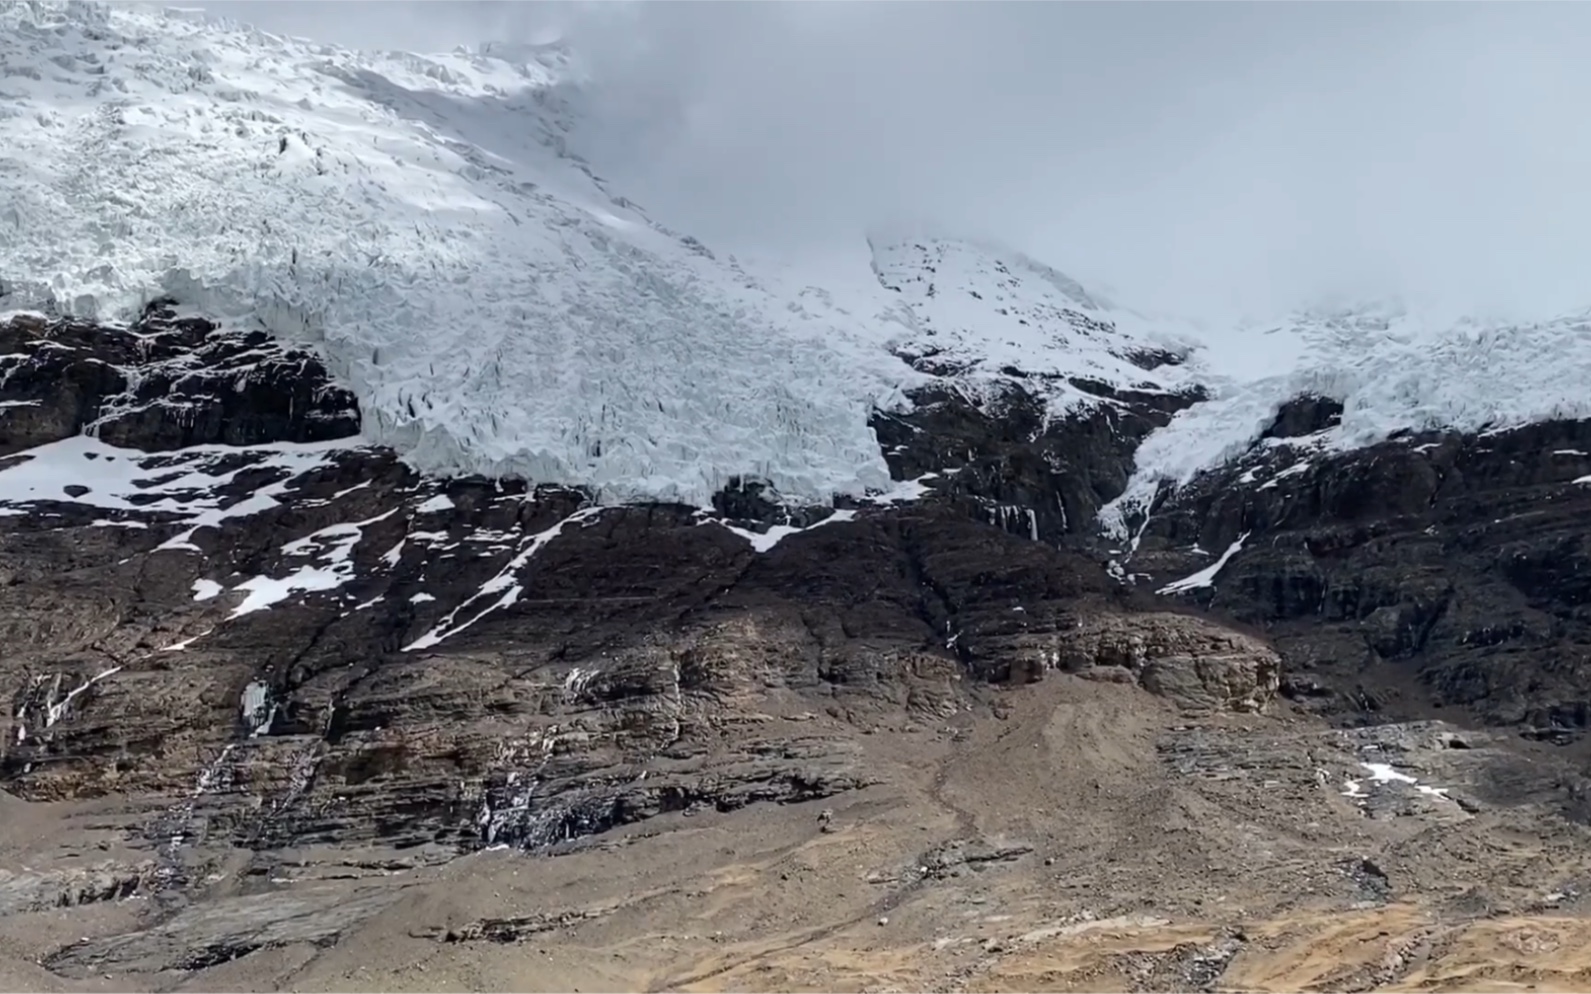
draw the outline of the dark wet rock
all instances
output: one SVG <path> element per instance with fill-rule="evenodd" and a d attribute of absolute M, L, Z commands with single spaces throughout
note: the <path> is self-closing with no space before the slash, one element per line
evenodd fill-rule
<path fill-rule="evenodd" d="M 915 408 L 906 414 L 876 414 L 873 424 L 894 479 L 919 480 L 942 502 L 967 516 L 1029 539 L 1055 543 L 1068 534 L 1092 534 L 1098 509 L 1124 491 L 1132 468 L 1132 454 L 1145 435 L 1197 400 L 1200 395 L 1118 391 L 1096 384 L 1093 391 L 1108 402 L 1084 412 L 1053 420 L 1035 394 L 1013 383 L 993 405 L 981 405 L 953 389 L 923 391 L 914 396 Z"/>
<path fill-rule="evenodd" d="M 782 499 L 776 490 L 765 481 L 737 476 L 711 497 L 713 507 L 723 522 L 744 527 L 753 532 L 764 533 L 771 527 L 786 526 L 800 528 L 810 527 L 832 515 L 833 508 L 794 505 Z"/>
<path fill-rule="evenodd" d="M 1301 396 L 1284 403 L 1270 427 L 1260 437 L 1281 439 L 1304 437 L 1340 425 L 1344 408 L 1341 402 L 1331 398 L 1316 396 Z"/>
<path fill-rule="evenodd" d="M 310 442 L 350 437 L 358 432 L 357 402 L 346 389 L 333 385 L 320 359 L 306 350 L 287 346 L 263 332 L 224 331 L 200 317 L 180 317 L 168 302 L 151 304 L 138 322 L 124 328 L 69 320 L 49 321 L 24 315 L 0 325 L 0 457 L 86 431 L 112 444 L 153 452 L 206 444 L 253 445 L 274 442 Z"/>
<path fill-rule="evenodd" d="M 1245 534 L 1250 536 L 1213 585 L 1191 591 L 1186 598 L 1209 610 L 1261 628 L 1283 654 L 1286 693 L 1302 705 L 1345 718 L 1360 712 L 1384 720 L 1422 716 L 1432 708 L 1459 708 L 1491 722 L 1518 725 L 1549 741 L 1572 742 L 1583 727 L 1572 718 L 1576 702 L 1591 698 L 1591 672 L 1577 663 L 1591 650 L 1591 555 L 1583 523 L 1591 512 L 1591 488 L 1577 481 L 1591 472 L 1591 421 L 1557 421 L 1479 435 L 1415 434 L 1349 453 L 1322 454 L 1309 445 L 1257 447 L 1253 456 L 1200 478 L 1153 510 L 1131 567 L 1164 582 L 1208 565 L 1190 549 L 1222 550 Z M 1306 397 L 1277 419 L 1300 430 L 1322 422 L 1320 400 Z"/>

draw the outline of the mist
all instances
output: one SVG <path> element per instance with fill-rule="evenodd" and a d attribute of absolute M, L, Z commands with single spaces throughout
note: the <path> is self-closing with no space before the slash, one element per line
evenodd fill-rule
<path fill-rule="evenodd" d="M 1133 306 L 1223 322 L 1329 299 L 1400 296 L 1418 307 L 1534 318 L 1591 305 L 1591 183 L 1591 63 L 1576 49 L 1591 27 L 1591 7 L 1583 4 L 812 2 L 704 3 L 338 3 L 268 1 L 209 4 L 209 9 L 274 30 L 357 47 L 435 50 L 492 39 L 568 42 L 589 74 L 589 117 L 578 143 L 614 188 L 647 207 L 654 217 L 730 252 L 816 262 L 853 248 L 869 224 L 910 218 L 1014 245 Z"/>

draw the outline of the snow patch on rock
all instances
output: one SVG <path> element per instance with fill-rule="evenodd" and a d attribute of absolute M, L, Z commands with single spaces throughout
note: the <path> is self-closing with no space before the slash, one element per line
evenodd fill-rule
<path fill-rule="evenodd" d="M 26 450 L 0 465 L 0 517 L 45 512 L 52 503 L 82 505 L 115 512 L 135 521 L 143 517 L 187 526 L 156 548 L 199 551 L 191 540 L 200 529 L 279 506 L 300 476 L 328 463 L 331 453 L 348 447 L 348 442 L 288 443 L 240 448 L 218 445 L 198 446 L 167 453 L 149 454 L 112 446 L 92 436 L 80 435 Z M 239 475 L 254 479 L 263 472 L 276 478 L 241 494 L 235 490 Z"/>

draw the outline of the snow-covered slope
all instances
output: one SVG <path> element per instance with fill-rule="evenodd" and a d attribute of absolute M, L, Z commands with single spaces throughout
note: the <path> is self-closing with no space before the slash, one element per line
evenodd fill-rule
<path fill-rule="evenodd" d="M 612 497 L 674 497 L 701 502 L 733 472 L 762 474 L 787 493 L 810 496 L 888 484 L 887 472 L 867 422 L 874 405 L 896 404 L 912 373 L 869 337 L 876 327 L 859 321 L 843 327 L 793 311 L 739 273 L 605 192 L 586 164 L 565 152 L 567 67 L 557 50 L 461 52 L 439 57 L 357 53 L 183 16 L 80 4 L 8 3 L 0 15 L 0 278 L 10 292 L 0 307 L 55 306 L 81 314 L 124 319 L 152 296 L 169 295 L 210 313 L 319 343 L 361 399 L 371 440 L 394 444 L 424 471 L 506 474 L 596 486 Z"/>
<path fill-rule="evenodd" d="M 1550 418 L 1591 416 L 1591 311 L 1527 325 L 1430 318 L 1395 305 L 1378 305 L 1349 310 L 1302 312 L 1275 326 L 1226 336 L 1201 352 L 1202 373 L 1213 398 L 1181 412 L 1168 426 L 1150 435 L 1136 453 L 1137 471 L 1126 493 L 1101 513 L 1106 529 L 1122 534 L 1126 516 L 1149 503 L 1160 486 L 1181 484 L 1252 449 L 1285 402 L 1302 395 L 1329 397 L 1344 404 L 1340 424 L 1287 444 L 1341 451 L 1371 445 L 1401 431 L 1448 429 L 1469 432 L 1506 429 Z"/>
<path fill-rule="evenodd" d="M 493 46 L 443 56 L 355 53 L 171 11 L 153 12 L 81 4 L 0 4 L 0 189 L 0 268 L 9 307 L 51 306 L 86 316 L 123 320 L 155 296 L 318 344 L 360 398 L 370 440 L 396 446 L 422 471 L 503 474 L 596 487 L 612 498 L 676 498 L 701 503 L 732 474 L 757 474 L 790 496 L 811 498 L 888 486 L 887 471 L 867 421 L 874 408 L 902 405 L 903 391 L 933 378 L 899 358 L 941 349 L 940 368 L 975 390 L 1010 368 L 1158 389 L 1172 381 L 1131 364 L 1149 344 L 1098 321 L 1099 306 L 1073 283 L 1022 258 L 952 241 L 873 243 L 873 270 L 837 304 L 832 296 L 757 276 L 656 224 L 605 185 L 567 145 L 578 86 L 561 49 Z M 1058 378 L 1051 392 L 1061 408 L 1091 401 Z"/>
<path fill-rule="evenodd" d="M 1045 397 L 1056 414 L 1099 402 L 1100 387 L 1174 393 L 1195 385 L 1190 372 L 1181 364 L 1195 344 L 1185 331 L 1165 322 L 1153 322 L 1095 297 L 1073 279 L 1018 252 L 970 240 L 880 230 L 869 238 L 872 268 L 880 284 L 902 300 L 901 321 L 910 331 L 891 345 L 920 368 L 953 374 L 974 388 L 1016 378 Z"/>

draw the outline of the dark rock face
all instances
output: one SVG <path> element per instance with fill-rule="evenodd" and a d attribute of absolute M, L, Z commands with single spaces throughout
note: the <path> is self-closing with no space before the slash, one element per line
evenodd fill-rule
<path fill-rule="evenodd" d="M 1048 424 L 1020 393 L 994 418 L 949 395 L 920 411 L 891 457 L 902 475 L 940 474 L 921 502 L 791 510 L 754 480 L 737 481 L 716 499 L 715 517 L 673 505 L 594 509 L 580 492 L 474 479 L 422 480 L 384 449 L 291 447 L 356 434 L 357 408 L 313 356 L 155 307 L 131 329 L 20 319 L 0 329 L 12 363 L 0 392 L 7 451 L 26 461 L 33 447 L 92 431 L 138 467 L 117 498 L 92 459 L 81 462 L 83 482 L 0 519 L 0 618 L 12 649 L 0 670 L 9 704 L 0 723 L 0 784 L 29 801 L 119 794 L 167 799 L 147 828 L 167 883 L 188 877 L 183 854 L 199 838 L 261 849 L 366 840 L 408 847 L 552 846 L 667 812 L 806 801 L 860 788 L 873 780 L 845 742 L 810 732 L 802 716 L 823 715 L 857 725 L 943 720 L 979 697 L 982 683 L 1041 677 L 1080 611 L 1127 596 L 1091 556 L 1051 545 L 1126 483 L 1125 451 L 1179 402 L 1162 397 L 1120 398 L 1091 419 Z M 750 531 L 803 529 L 761 552 L 720 521 Z"/>
<path fill-rule="evenodd" d="M 247 334 L 222 331 L 201 318 L 180 317 L 168 303 L 151 304 L 140 321 L 125 329 L 72 321 L 47 322 L 22 316 L 0 326 L 0 457 L 86 431 L 112 444 L 153 452 L 204 444 L 253 445 L 274 442 L 314 442 L 348 437 L 358 432 L 357 404 L 350 392 L 332 385 L 320 360 L 309 352 L 284 346 L 261 331 Z"/>
<path fill-rule="evenodd" d="M 92 845 L 59 867 L 0 870 L 0 915 L 146 898 L 139 930 L 62 946 L 36 961 L 62 977 L 200 970 L 276 947 L 323 944 L 402 898 L 407 883 L 380 880 L 495 845 L 548 854 L 625 845 L 683 816 L 831 799 L 837 808 L 878 804 L 879 756 L 900 742 L 986 733 L 1030 753 L 1026 735 L 1088 740 L 1107 772 L 1076 792 L 1108 797 L 1141 768 L 1120 765 L 1113 720 L 1022 728 L 1019 696 L 1114 691 L 1089 680 L 1142 687 L 1134 703 L 1179 722 L 1159 744 L 1179 833 L 1203 817 L 1202 785 L 1311 805 L 1324 796 L 1370 823 L 1453 825 L 1526 801 L 1578 825 L 1591 822 L 1591 788 L 1576 775 L 1535 767 L 1505 741 L 1537 754 L 1580 741 L 1591 721 L 1591 562 L 1585 526 L 1591 498 L 1591 422 L 1558 422 L 1481 436 L 1430 434 L 1328 457 L 1316 445 L 1342 412 L 1329 398 L 1302 398 L 1284 407 L 1254 453 L 1159 501 L 1127 563 L 1095 534 L 1098 509 L 1125 489 L 1139 441 L 1196 397 L 1115 393 L 1085 416 L 1053 421 L 1018 384 L 990 411 L 949 390 L 922 395 L 913 413 L 874 421 L 899 491 L 829 507 L 791 508 L 759 480 L 733 480 L 707 510 L 671 505 L 595 507 L 581 491 L 490 480 L 418 478 L 390 451 L 358 444 L 358 408 L 311 355 L 156 308 L 130 329 L 16 319 L 0 330 L 0 803 L 99 800 Z M 1029 846 L 968 834 L 976 819 L 947 801 L 962 842 L 908 850 L 911 886 L 1028 862 Z M 440 942 L 517 941 L 610 912 L 608 906 L 456 921 L 435 935 Z M 1359 900 L 1385 903 L 1412 886 L 1396 864 L 1352 856 L 1329 872 Z M 1178 946 L 1152 986 L 1212 986 L 1237 946 Z M 1283 696 L 1350 729 L 1255 718 Z M 1208 585 L 1157 596 L 1167 582 L 1201 571 L 1243 539 Z M 6 487 L 40 458 L 46 487 Z M 1454 728 L 1476 718 L 1502 726 L 1488 734 Z M 1290 844 L 1321 850 L 1300 822 Z M 1197 858 L 1192 873 L 1234 873 Z"/>
<path fill-rule="evenodd" d="M 1341 402 L 1334 399 L 1316 396 L 1301 396 L 1283 404 L 1271 426 L 1260 437 L 1281 439 L 1302 437 L 1331 428 L 1340 423 L 1344 408 Z"/>
<path fill-rule="evenodd" d="M 1189 547 L 1220 551 L 1246 532 L 1250 536 L 1213 585 L 1190 595 L 1207 608 L 1264 628 L 1284 654 L 1289 694 L 1335 715 L 1420 716 L 1433 709 L 1457 709 L 1555 741 L 1573 740 L 1584 726 L 1576 717 L 1591 699 L 1591 626 L 1587 520 L 1591 520 L 1591 487 L 1580 481 L 1591 473 L 1591 421 L 1557 421 L 1481 435 L 1434 433 L 1399 438 L 1361 451 L 1323 456 L 1306 447 L 1279 447 L 1206 476 L 1153 510 L 1134 567 L 1167 579 L 1206 565 Z M 1282 412 L 1273 437 L 1294 437 L 1330 422 L 1332 405 L 1306 397 Z"/>
<path fill-rule="evenodd" d="M 949 389 L 915 395 L 915 409 L 903 415 L 877 415 L 873 424 L 892 474 L 898 480 L 921 480 L 940 500 L 962 514 L 986 522 L 1017 536 L 1055 544 L 1067 535 L 1091 535 L 1098 509 L 1125 490 L 1132 467 L 1132 454 L 1145 435 L 1200 398 L 1196 395 L 1120 392 L 1097 384 L 1095 391 L 1108 402 L 1079 417 L 1051 420 L 1040 401 L 1019 387 L 1011 387 L 993 411 L 981 409 L 964 396 Z"/>

